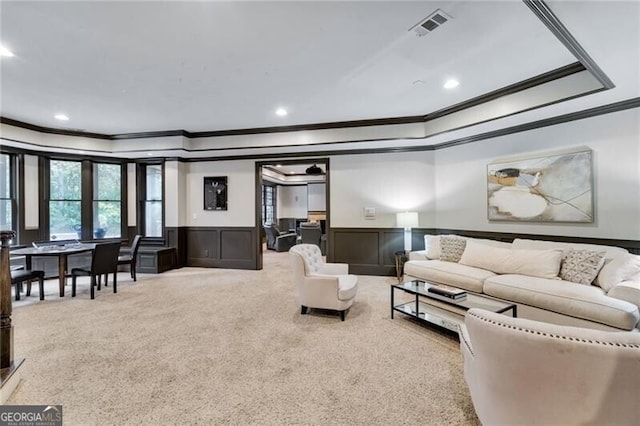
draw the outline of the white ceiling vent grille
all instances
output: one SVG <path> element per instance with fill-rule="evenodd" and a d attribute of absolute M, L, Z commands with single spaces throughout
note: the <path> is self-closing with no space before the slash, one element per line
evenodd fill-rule
<path fill-rule="evenodd" d="M 435 30 L 447 22 L 452 19 L 451 16 L 445 13 L 442 10 L 438 9 L 427 17 L 411 28 L 409 31 L 413 31 L 420 37 L 424 36 Z"/>

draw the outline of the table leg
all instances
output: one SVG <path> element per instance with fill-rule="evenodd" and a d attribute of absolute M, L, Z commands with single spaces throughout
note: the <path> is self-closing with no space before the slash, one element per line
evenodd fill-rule
<path fill-rule="evenodd" d="M 60 297 L 64 297 L 66 277 L 67 263 L 67 257 L 65 254 L 61 254 L 57 257 L 59 257 L 59 291 Z"/>
<path fill-rule="evenodd" d="M 390 287 L 391 291 L 391 297 L 390 295 L 391 304 L 391 319 L 395 318 L 394 317 L 394 308 L 393 310 L 394 304 L 394 287 L 392 286 Z"/>

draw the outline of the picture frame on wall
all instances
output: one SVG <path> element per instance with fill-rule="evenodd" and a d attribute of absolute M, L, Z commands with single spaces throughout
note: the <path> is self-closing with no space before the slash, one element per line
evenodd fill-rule
<path fill-rule="evenodd" d="M 228 180 L 226 176 L 219 177 L 204 177 L 204 210 L 227 210 Z"/>
<path fill-rule="evenodd" d="M 594 219 L 592 151 L 586 147 L 573 150 L 547 154 L 534 154 L 529 156 L 493 162 L 487 166 L 487 199 L 488 221 L 593 223 Z"/>

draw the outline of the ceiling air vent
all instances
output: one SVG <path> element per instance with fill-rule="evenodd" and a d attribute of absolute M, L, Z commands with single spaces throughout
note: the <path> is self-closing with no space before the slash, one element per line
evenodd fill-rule
<path fill-rule="evenodd" d="M 410 31 L 414 31 L 419 37 L 421 37 L 428 34 L 453 18 L 438 8 L 437 10 L 410 29 Z"/>

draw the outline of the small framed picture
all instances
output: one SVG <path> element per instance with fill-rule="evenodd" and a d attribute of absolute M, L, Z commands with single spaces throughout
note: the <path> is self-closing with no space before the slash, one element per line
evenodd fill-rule
<path fill-rule="evenodd" d="M 227 176 L 221 177 L 204 177 L 204 210 L 227 210 L 227 201 L 228 185 Z"/>

